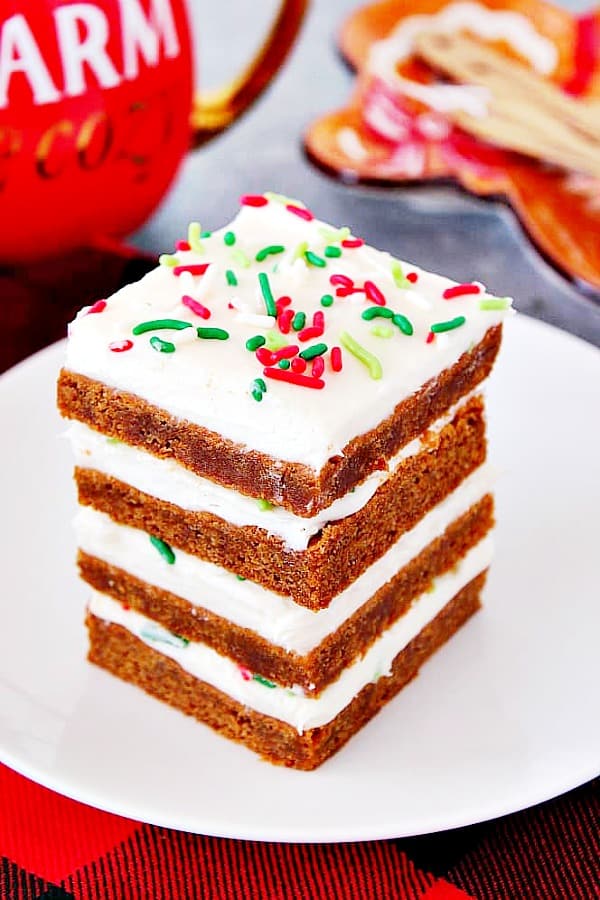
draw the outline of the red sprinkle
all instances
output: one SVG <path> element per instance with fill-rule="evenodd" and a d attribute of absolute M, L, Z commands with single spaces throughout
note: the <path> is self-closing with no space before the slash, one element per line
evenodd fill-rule
<path fill-rule="evenodd" d="M 324 329 L 325 320 L 323 312 L 318 310 L 314 313 L 313 318 L 313 326 L 317 328 Z"/>
<path fill-rule="evenodd" d="M 330 360 L 333 371 L 338 372 L 342 371 L 342 356 L 341 349 L 338 345 L 331 348 L 330 356 Z"/>
<path fill-rule="evenodd" d="M 410 282 L 414 284 L 418 281 L 418 273 L 414 272 L 411 272 L 406 275 L 406 279 Z"/>
<path fill-rule="evenodd" d="M 174 267 L 172 270 L 175 276 L 180 276 L 184 271 L 196 276 L 204 274 L 211 263 L 203 263 L 201 264 L 179 265 Z"/>
<path fill-rule="evenodd" d="M 303 358 L 298 356 L 293 359 L 291 363 L 291 370 L 301 375 L 305 371 L 307 367 L 307 363 Z"/>
<path fill-rule="evenodd" d="M 183 295 L 181 299 L 182 304 L 196 314 L 204 319 L 210 318 L 211 314 L 210 310 L 188 295 Z"/>
<path fill-rule="evenodd" d="M 345 248 L 356 248 L 360 247 L 364 245 L 364 241 L 359 238 L 355 238 L 351 239 L 346 239 L 341 241 L 341 246 Z"/>
<path fill-rule="evenodd" d="M 240 199 L 240 204 L 245 206 L 258 207 L 262 207 L 268 204 L 268 199 L 261 195 L 243 195 Z"/>
<path fill-rule="evenodd" d="M 278 327 L 282 334 L 288 334 L 290 330 L 292 321 L 294 317 L 294 311 L 291 309 L 285 309 L 280 312 L 278 319 Z"/>
<path fill-rule="evenodd" d="M 246 668 L 241 666 L 238 666 L 241 675 L 243 679 L 243 680 L 248 681 L 252 680 L 252 675 L 250 671 Z"/>
<path fill-rule="evenodd" d="M 271 368 L 267 367 L 263 371 L 264 376 L 273 379 L 309 388 L 317 389 L 321 389 L 325 387 L 325 382 L 321 379 L 315 378 L 311 376 L 302 375 L 291 370 L 286 370 L 278 368 Z"/>
<path fill-rule="evenodd" d="M 106 307 L 106 301 L 102 299 L 97 301 L 92 305 L 88 311 L 88 314 L 94 314 L 101 313 Z"/>
<path fill-rule="evenodd" d="M 353 280 L 347 276 L 343 274 L 334 274 L 330 276 L 329 282 L 334 286 L 338 285 L 342 285 L 346 287 L 350 287 L 354 285 Z"/>
<path fill-rule="evenodd" d="M 295 206 L 290 204 L 291 205 L 286 205 L 286 210 L 307 221 L 311 221 L 314 219 L 314 215 L 308 209 Z"/>
<path fill-rule="evenodd" d="M 430 331 L 427 336 L 426 341 L 427 345 L 433 342 L 435 338 L 435 333 Z"/>
<path fill-rule="evenodd" d="M 256 357 L 261 364 L 268 366 L 272 365 L 276 362 L 275 355 L 272 351 L 261 345 L 256 351 Z"/>
<path fill-rule="evenodd" d="M 289 296 L 280 296 L 275 302 L 276 307 L 278 311 L 280 311 L 290 306 L 292 301 Z"/>
<path fill-rule="evenodd" d="M 129 350 L 133 347 L 133 343 L 130 339 L 126 339 L 121 341 L 116 341 L 109 344 L 109 349 L 113 352 L 118 352 L 116 353 L 124 352 Z"/>
<path fill-rule="evenodd" d="M 298 346 L 294 345 L 289 345 L 284 347 L 283 347 L 276 351 L 271 351 L 273 359 L 273 363 L 278 362 L 282 359 L 290 359 L 296 356 L 299 350 Z"/>
<path fill-rule="evenodd" d="M 313 360 L 311 372 L 313 378 L 319 378 L 323 373 L 325 368 L 325 364 L 324 360 L 322 356 L 318 356 Z"/>
<path fill-rule="evenodd" d="M 178 240 L 176 243 L 176 250 L 179 251 L 189 251 L 191 250 L 191 246 L 188 241 L 182 240 Z"/>
<path fill-rule="evenodd" d="M 380 306 L 386 305 L 386 298 L 374 282 L 369 280 L 364 282 L 364 289 L 366 297 L 374 303 Z"/>
<path fill-rule="evenodd" d="M 468 283 L 463 283 L 451 287 L 444 290 L 442 297 L 445 299 L 451 299 L 462 296 L 482 293 L 479 285 Z"/>
<path fill-rule="evenodd" d="M 360 293 L 364 292 L 364 288 L 357 287 L 357 286 L 352 285 L 347 287 L 337 287 L 335 292 L 337 297 L 346 297 L 354 293 Z"/>
<path fill-rule="evenodd" d="M 305 342 L 314 338 L 321 337 L 323 333 L 323 328 L 310 326 L 301 330 L 298 334 L 298 338 L 300 342 Z"/>

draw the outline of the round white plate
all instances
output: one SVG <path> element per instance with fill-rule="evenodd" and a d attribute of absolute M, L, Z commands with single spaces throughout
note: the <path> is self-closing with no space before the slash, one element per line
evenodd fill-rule
<path fill-rule="evenodd" d="M 419 676 L 333 759 L 311 774 L 271 766 L 199 724 L 86 663 L 83 619 L 86 590 L 77 580 L 70 522 L 75 506 L 70 456 L 54 406 L 54 386 L 63 346 L 52 346 L 0 378 L 0 491 L 4 512 L 1 547 L 0 642 L 0 759 L 32 779 L 88 804 L 148 822 L 211 835 L 282 841 L 341 841 L 405 836 L 461 826 L 505 814 L 559 794 L 593 777 L 599 769 L 600 723 L 596 701 L 600 677 L 599 630 L 600 486 L 600 354 L 590 345 L 533 320 L 518 316 L 506 329 L 504 349 L 489 390 L 490 439 L 501 474 L 497 488 L 497 555 L 484 597 L 485 607 L 423 668 Z"/>

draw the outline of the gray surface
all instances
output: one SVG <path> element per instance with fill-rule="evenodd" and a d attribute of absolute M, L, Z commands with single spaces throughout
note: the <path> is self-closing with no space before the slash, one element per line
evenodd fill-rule
<path fill-rule="evenodd" d="M 286 66 L 257 104 L 232 129 L 186 159 L 170 192 L 155 215 L 133 239 L 138 246 L 159 253 L 184 234 L 190 220 L 199 218 L 205 228 L 219 227 L 235 214 L 240 193 L 273 190 L 303 199 L 322 218 L 338 224 L 349 224 L 370 242 L 397 255 L 460 280 L 481 279 L 495 294 L 515 296 L 517 308 L 587 339 L 600 346 L 600 302 L 585 296 L 543 260 L 525 237 L 511 210 L 502 204 L 472 198 L 452 188 L 378 188 L 343 185 L 315 169 L 303 155 L 301 135 L 315 117 L 344 104 L 352 85 L 352 76 L 335 50 L 335 33 L 344 16 L 359 5 L 351 0 L 313 0 L 301 37 Z M 222 0 L 218 3 L 192 2 L 197 47 L 205 50 L 201 68 L 205 84 L 213 84 L 233 74 L 259 40 L 261 32 L 277 4 L 272 0 L 250 3 L 245 0 Z M 581 10 L 586 4 L 573 2 L 563 4 Z"/>

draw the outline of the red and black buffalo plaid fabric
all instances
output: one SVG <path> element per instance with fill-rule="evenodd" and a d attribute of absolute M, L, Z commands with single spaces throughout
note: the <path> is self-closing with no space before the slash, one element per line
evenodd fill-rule
<path fill-rule="evenodd" d="M 469 897 L 478 900 L 572 898 L 587 900 L 600 896 L 599 841 L 600 781 L 592 782 L 562 797 L 526 811 L 494 821 L 444 833 L 408 839 L 328 845 L 272 844 L 197 836 L 136 822 L 90 808 L 61 796 L 26 779 L 0 764 L 0 900 L 184 900 L 196 898 L 335 900 L 457 900 Z M 138 257 L 91 250 L 66 260 L 47 263 L 18 272 L 0 270 L 0 292 L 3 340 L 0 344 L 0 372 L 47 344 L 63 336 L 69 320 L 80 306 L 112 292 L 121 284 L 138 278 L 155 263 Z"/>

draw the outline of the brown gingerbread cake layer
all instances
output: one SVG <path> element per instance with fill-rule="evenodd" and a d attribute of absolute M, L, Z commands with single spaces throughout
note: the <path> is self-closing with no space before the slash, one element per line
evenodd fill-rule
<path fill-rule="evenodd" d="M 154 498 L 122 482 L 91 469 L 76 469 L 79 502 L 106 513 L 117 522 L 154 535 L 172 546 L 229 570 L 312 609 L 323 608 L 384 553 L 431 509 L 451 493 L 465 477 L 484 462 L 486 451 L 483 400 L 476 395 L 458 410 L 453 420 L 437 433 L 425 450 L 404 460 L 364 507 L 352 515 L 325 526 L 304 551 L 289 550 L 281 539 L 257 527 L 237 527 L 209 513 L 186 511 L 177 506 Z"/>
<path fill-rule="evenodd" d="M 463 396 L 471 391 L 490 373 L 500 345 L 502 328 L 498 325 L 488 330 L 481 342 L 460 357 L 456 364 L 425 384 L 414 394 L 397 405 L 393 413 L 372 430 L 351 440 L 340 455 L 332 457 L 319 473 L 304 464 L 281 461 L 230 441 L 200 426 L 178 419 L 138 397 L 66 370 L 61 371 L 58 384 L 58 406 L 62 415 L 85 423 L 98 431 L 163 458 L 173 459 L 197 474 L 247 495 L 267 500 L 302 516 L 312 516 L 358 485 L 373 471 L 386 467 L 386 462 L 407 443 L 419 436 Z"/>
<path fill-rule="evenodd" d="M 414 600 L 430 588 L 434 579 L 455 566 L 465 554 L 483 538 L 493 525 L 493 497 L 487 494 L 425 548 L 334 632 L 325 638 L 320 645 L 304 656 L 275 646 L 262 637 L 178 596 L 142 581 L 126 572 L 80 551 L 78 561 L 82 578 L 95 589 L 157 622 L 169 631 L 191 641 L 205 643 L 222 655 L 282 686 L 299 685 L 316 696 L 359 656 L 364 654 L 378 637 L 408 610 Z"/>
<path fill-rule="evenodd" d="M 394 659 L 391 675 L 369 684 L 328 724 L 299 734 L 293 727 L 272 717 L 253 711 L 215 688 L 185 672 L 178 664 L 146 645 L 121 626 L 110 624 L 90 614 L 86 618 L 90 639 L 89 660 L 113 674 L 140 687 L 150 694 L 205 723 L 224 736 L 243 744 L 273 763 L 305 770 L 314 769 L 332 755 L 359 730 L 416 675 L 420 667 L 480 606 L 480 593 L 485 581 L 485 571 L 471 581 L 444 608 Z"/>

